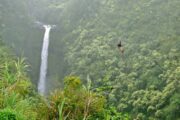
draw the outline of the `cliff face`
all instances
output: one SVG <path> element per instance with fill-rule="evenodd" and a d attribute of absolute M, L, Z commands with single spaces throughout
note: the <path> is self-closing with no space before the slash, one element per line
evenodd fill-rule
<path fill-rule="evenodd" d="M 179 106 L 179 96 L 179 53 L 180 47 L 179 37 L 180 26 L 179 22 L 180 4 L 179 0 L 149 0 L 151 1 L 133 0 L 128 1 L 126 0 L 72 0 L 33 0 L 30 2 L 22 0 L 15 1 L 7 0 L 0 1 L 0 33 L 5 43 L 14 50 L 18 56 L 25 56 L 30 64 L 30 70 L 28 74 L 32 79 L 33 83 L 36 84 L 39 77 L 40 59 L 40 55 L 44 31 L 36 26 L 35 21 L 39 21 L 43 23 L 54 24 L 57 26 L 51 33 L 50 37 L 48 69 L 48 88 L 53 89 L 62 85 L 64 76 L 69 74 L 80 76 L 85 84 L 87 79 L 91 79 L 93 86 L 93 90 L 101 91 L 101 93 L 106 95 L 108 103 L 115 107 L 119 112 L 128 113 L 134 118 L 141 119 L 175 119 L 179 118 Z M 116 45 L 121 41 L 124 49 L 124 53 L 120 54 Z"/>

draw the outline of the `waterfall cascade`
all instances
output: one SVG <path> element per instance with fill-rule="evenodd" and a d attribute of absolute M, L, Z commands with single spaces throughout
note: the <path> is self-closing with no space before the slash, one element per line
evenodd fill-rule
<path fill-rule="evenodd" d="M 42 49 L 41 56 L 41 60 L 40 73 L 38 87 L 38 91 L 41 95 L 45 95 L 46 91 L 46 77 L 48 65 L 48 55 L 49 39 L 49 35 L 52 27 L 49 25 L 43 25 L 44 29 L 45 27 L 45 32 L 44 36 Z"/>

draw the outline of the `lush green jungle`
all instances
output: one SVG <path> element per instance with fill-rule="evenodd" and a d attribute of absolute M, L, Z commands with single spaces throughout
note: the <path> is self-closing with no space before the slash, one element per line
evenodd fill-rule
<path fill-rule="evenodd" d="M 0 0 L 0 120 L 180 120 L 180 0 Z M 41 52 L 43 40 L 44 30 L 37 25 L 37 21 L 43 24 L 51 24 L 56 26 L 50 33 L 48 64 L 46 86 L 46 95 L 39 94 L 37 89 L 39 78 L 41 58 Z"/>

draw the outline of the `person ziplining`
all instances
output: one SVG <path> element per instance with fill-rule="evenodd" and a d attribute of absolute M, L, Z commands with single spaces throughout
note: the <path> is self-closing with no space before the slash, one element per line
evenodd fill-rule
<path fill-rule="evenodd" d="M 118 42 L 117 46 L 121 55 L 122 60 L 125 65 L 126 66 L 127 66 L 126 62 L 124 56 L 125 58 L 124 54 L 124 50 L 125 51 L 121 41 L 119 41 L 119 44 Z"/>
<path fill-rule="evenodd" d="M 122 46 L 121 40 L 117 45 L 118 48 L 121 54 L 123 55 L 124 51 L 123 44 Z"/>

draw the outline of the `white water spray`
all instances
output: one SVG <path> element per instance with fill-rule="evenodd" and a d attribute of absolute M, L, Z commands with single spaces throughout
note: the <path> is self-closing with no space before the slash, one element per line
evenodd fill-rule
<path fill-rule="evenodd" d="M 45 28 L 45 32 L 44 36 L 42 49 L 41 56 L 41 60 L 40 73 L 38 87 L 38 91 L 41 95 L 45 95 L 46 89 L 46 77 L 48 65 L 48 55 L 49 39 L 49 35 L 52 27 L 49 25 L 44 25 L 43 27 Z"/>

